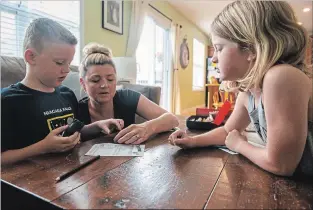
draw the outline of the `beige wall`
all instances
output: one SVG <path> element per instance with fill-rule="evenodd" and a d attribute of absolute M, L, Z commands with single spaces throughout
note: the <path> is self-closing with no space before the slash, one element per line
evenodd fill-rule
<path fill-rule="evenodd" d="M 102 44 L 112 49 L 114 56 L 119 57 L 125 55 L 128 36 L 129 30 L 131 10 L 131 1 L 124 1 L 124 15 L 123 22 L 124 26 L 123 35 L 118 34 L 108 30 L 102 28 L 102 20 L 101 16 L 102 10 L 101 5 L 102 7 L 102 2 L 99 0 L 85 0 L 84 3 L 84 43 L 87 44 L 90 42 L 97 42 Z"/>
<path fill-rule="evenodd" d="M 182 25 L 181 36 L 181 41 L 186 35 L 190 53 L 190 63 L 186 69 L 182 69 L 180 68 L 178 73 L 180 92 L 180 106 L 182 112 L 189 108 L 205 104 L 205 91 L 192 91 L 192 64 L 193 52 L 192 48 L 193 44 L 193 38 L 196 38 L 207 46 L 210 42 L 208 37 L 203 32 L 180 13 L 171 6 L 167 1 L 158 0 L 151 2 L 152 5 L 175 22 Z M 131 1 L 124 1 L 124 34 L 122 35 L 106 30 L 101 27 L 101 1 L 95 0 L 85 0 L 84 21 L 84 40 L 85 44 L 92 42 L 98 42 L 112 48 L 114 56 L 123 56 L 125 55 L 128 36 L 131 11 Z"/>

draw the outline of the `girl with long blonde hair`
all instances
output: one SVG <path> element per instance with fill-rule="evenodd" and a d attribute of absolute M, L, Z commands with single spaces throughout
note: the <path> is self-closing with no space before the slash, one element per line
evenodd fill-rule
<path fill-rule="evenodd" d="M 277 175 L 290 176 L 298 173 L 313 176 L 313 125 L 312 74 L 308 72 L 305 62 L 305 52 L 308 40 L 307 32 L 299 25 L 292 9 L 288 3 L 281 1 L 235 1 L 227 6 L 215 19 L 211 25 L 212 41 L 215 50 L 212 62 L 217 62 L 220 73 L 221 79 L 227 83 L 230 88 L 240 90 L 233 112 L 225 125 L 202 135 L 190 137 L 183 131 L 177 131 L 170 136 L 169 140 L 171 144 L 186 148 L 225 144 L 228 148 L 241 154 L 263 169 Z M 241 133 L 252 121 L 265 146 L 264 148 L 256 147 L 248 143 L 246 137 Z"/>

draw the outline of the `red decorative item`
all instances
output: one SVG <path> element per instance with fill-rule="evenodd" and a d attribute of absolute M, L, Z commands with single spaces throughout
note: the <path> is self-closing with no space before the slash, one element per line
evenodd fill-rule
<path fill-rule="evenodd" d="M 226 100 L 223 105 L 220 109 L 215 118 L 213 123 L 217 125 L 220 125 L 224 120 L 231 108 L 231 103 L 227 100 Z"/>

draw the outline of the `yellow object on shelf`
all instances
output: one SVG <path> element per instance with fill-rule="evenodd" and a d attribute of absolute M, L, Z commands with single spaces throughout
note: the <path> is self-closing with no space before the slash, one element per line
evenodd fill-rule
<path fill-rule="evenodd" d="M 219 84 L 205 84 L 205 86 L 210 87 L 219 87 Z"/>
<path fill-rule="evenodd" d="M 224 94 L 224 101 L 228 99 L 229 95 L 229 93 L 225 91 Z"/>
<path fill-rule="evenodd" d="M 213 98 L 213 104 L 217 104 L 219 101 L 219 94 L 217 90 L 215 93 L 214 91 Z"/>
<path fill-rule="evenodd" d="M 218 80 L 213 76 L 211 76 L 210 79 L 210 84 L 215 84 L 219 85 L 218 82 Z"/>
<path fill-rule="evenodd" d="M 210 79 L 209 84 L 205 84 L 206 87 L 208 87 L 208 95 L 207 102 L 208 108 L 210 108 L 219 109 L 224 103 L 227 99 L 232 105 L 232 109 L 233 108 L 235 101 L 235 97 L 234 93 L 228 92 L 221 89 L 220 89 L 223 85 L 224 84 L 219 84 L 217 79 L 213 76 L 211 76 Z"/>

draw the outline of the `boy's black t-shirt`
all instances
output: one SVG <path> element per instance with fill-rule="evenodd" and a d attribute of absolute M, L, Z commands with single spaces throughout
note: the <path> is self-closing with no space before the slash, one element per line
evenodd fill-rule
<path fill-rule="evenodd" d="M 122 90 L 117 90 L 115 95 L 113 99 L 114 113 L 114 118 L 117 119 L 123 119 L 124 123 L 124 127 L 126 127 L 130 125 L 135 123 L 135 116 L 137 109 L 138 104 L 141 94 L 135 91 L 127 89 L 120 89 Z M 85 124 L 89 124 L 91 123 L 91 119 L 90 117 L 88 103 L 89 99 L 90 98 L 86 97 L 79 101 L 78 110 L 78 119 L 84 123 Z"/>
<path fill-rule="evenodd" d="M 68 88 L 63 86 L 57 87 L 53 93 L 46 93 L 31 89 L 21 83 L 17 83 L 1 90 L 1 150 L 2 152 L 7 150 L 23 148 L 38 142 L 46 137 L 50 132 L 52 130 L 56 128 L 67 124 L 67 120 L 69 117 L 76 118 L 78 103 L 74 93 Z"/>

